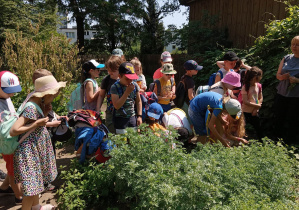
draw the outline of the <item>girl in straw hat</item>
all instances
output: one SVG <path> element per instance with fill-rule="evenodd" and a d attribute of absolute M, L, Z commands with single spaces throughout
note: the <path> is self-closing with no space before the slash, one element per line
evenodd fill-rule
<path fill-rule="evenodd" d="M 47 110 L 47 105 L 51 103 L 56 96 L 58 95 L 60 88 L 65 87 L 66 82 L 57 82 L 53 76 L 47 76 L 36 79 L 35 84 L 35 90 L 29 100 L 32 104 L 25 108 L 20 117 L 12 127 L 10 132 L 11 136 L 21 135 L 26 132 L 33 130 L 25 140 L 19 144 L 14 154 L 14 170 L 16 182 L 22 184 L 23 196 L 22 209 L 43 210 L 54 209 L 54 206 L 50 205 L 41 206 L 39 203 L 39 194 L 44 191 L 44 184 L 50 183 L 57 177 L 57 172 L 54 154 L 50 136 L 45 126 L 48 121 L 47 113 L 51 110 Z M 42 109 L 43 113 L 38 112 L 38 108 Z"/>

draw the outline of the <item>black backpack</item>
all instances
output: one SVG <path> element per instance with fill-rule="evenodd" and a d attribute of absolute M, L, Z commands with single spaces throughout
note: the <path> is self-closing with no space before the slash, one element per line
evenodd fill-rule
<path fill-rule="evenodd" d="M 185 88 L 184 77 L 179 83 L 177 86 L 176 91 L 175 93 L 176 97 L 173 101 L 175 105 L 179 108 L 183 107 L 185 101 L 187 96 L 187 93 Z"/>

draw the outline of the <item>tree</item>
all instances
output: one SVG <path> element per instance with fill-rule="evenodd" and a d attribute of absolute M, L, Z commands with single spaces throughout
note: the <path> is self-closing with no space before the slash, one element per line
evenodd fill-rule
<path fill-rule="evenodd" d="M 88 20 L 88 17 L 92 12 L 96 5 L 104 1 L 105 0 L 56 0 L 58 4 L 60 9 L 64 11 L 70 12 L 72 16 L 71 19 L 75 21 L 76 23 L 77 28 L 78 46 L 81 50 L 84 46 L 84 27 Z"/>
<path fill-rule="evenodd" d="M 143 24 L 143 28 L 141 36 L 141 54 L 159 54 L 163 51 L 164 45 L 164 27 L 161 21 L 163 17 L 162 15 L 167 15 L 179 9 L 179 1 L 164 1 L 159 5 L 158 1 L 154 0 L 145 0 L 144 3 L 144 9 L 142 13 Z"/>

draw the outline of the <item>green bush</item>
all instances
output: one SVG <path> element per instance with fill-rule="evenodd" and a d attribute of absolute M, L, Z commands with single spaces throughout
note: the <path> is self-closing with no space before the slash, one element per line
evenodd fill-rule
<path fill-rule="evenodd" d="M 175 149 L 171 148 L 176 134 L 173 130 L 172 135 L 159 137 L 153 135 L 151 131 L 141 126 L 142 132 L 137 135 L 132 129 L 125 136 L 117 135 L 111 138 L 118 146 L 111 152 L 112 158 L 105 164 L 97 165 L 93 162 L 89 162 L 85 165 L 80 165 L 77 161 L 73 161 L 70 170 L 61 173 L 66 182 L 58 192 L 61 209 L 90 209 L 98 207 L 106 208 L 167 209 L 294 209 L 298 208 L 295 189 L 296 183 L 295 175 L 298 174 L 298 168 L 293 167 L 299 162 L 289 156 L 287 150 L 280 143 L 276 144 L 266 138 L 262 144 L 255 142 L 248 146 L 227 149 L 218 144 L 214 145 L 199 145 L 190 155 L 178 143 Z M 129 140 L 130 144 L 125 144 L 124 137 Z"/>

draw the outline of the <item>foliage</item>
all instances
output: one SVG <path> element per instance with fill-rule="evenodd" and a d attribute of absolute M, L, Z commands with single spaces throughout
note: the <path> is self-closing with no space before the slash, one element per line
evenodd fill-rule
<path fill-rule="evenodd" d="M 291 53 L 290 47 L 292 38 L 299 34 L 299 18 L 298 14 L 299 10 L 299 5 L 292 5 L 294 6 L 288 4 L 287 9 L 288 14 L 286 18 L 282 20 L 275 20 L 266 25 L 266 32 L 264 36 L 261 36 L 256 39 L 255 44 L 249 51 L 247 58 L 250 65 L 253 66 L 255 65 L 262 69 L 264 74 L 262 79 L 263 89 L 263 97 L 264 95 L 263 105 L 261 111 L 261 116 L 266 121 L 262 124 L 266 125 L 265 129 L 271 130 L 273 121 L 272 119 L 274 114 L 273 109 L 274 99 L 277 91 L 276 87 L 279 81 L 276 78 L 276 73 L 280 62 L 284 56 Z"/>
<path fill-rule="evenodd" d="M 254 142 L 249 146 L 227 149 L 218 144 L 214 145 L 198 145 L 194 152 L 188 154 L 178 143 L 175 149 L 171 148 L 176 134 L 173 129 L 171 135 L 158 137 L 143 125 L 141 128 L 142 132 L 137 135 L 135 131 L 131 130 L 124 136 L 120 135 L 113 136 L 112 140 L 118 145 L 111 153 L 112 157 L 105 165 L 96 165 L 93 161 L 81 166 L 77 161 L 73 162 L 70 170 L 61 172 L 66 184 L 58 191 L 61 209 L 90 209 L 99 206 L 110 208 L 114 207 L 143 209 L 269 209 L 274 207 L 278 209 L 294 209 L 298 207 L 295 201 L 296 193 L 294 189 L 296 185 L 294 176 L 298 173 L 298 168 L 293 167 L 299 163 L 288 156 L 287 151 L 280 143 L 276 144 L 266 138 L 262 144 Z M 124 138 L 131 142 L 126 145 Z"/>
<path fill-rule="evenodd" d="M 56 27 L 58 20 L 56 13 L 56 5 L 54 0 L 49 0 L 31 1 L 13 0 L 15 1 L 7 0 L 0 0 L 0 46 L 4 43 L 6 31 L 15 32 L 18 30 L 22 31 L 24 36 L 31 36 L 31 26 L 35 26 L 40 23 L 40 20 L 43 20 L 43 25 L 40 25 L 39 31 L 40 29 L 39 37 L 42 38 L 50 37 L 52 33 L 56 32 Z"/>
<path fill-rule="evenodd" d="M 228 34 L 226 28 L 219 29 L 217 26 L 219 20 L 218 16 L 212 16 L 206 11 L 200 21 L 192 21 L 185 25 L 184 25 L 182 29 L 176 29 L 173 25 L 171 28 L 171 34 L 167 36 L 167 42 L 171 42 L 176 43 L 180 50 L 188 50 L 189 54 L 199 53 L 203 53 L 206 51 L 212 51 L 216 49 L 226 48 L 231 47 L 232 43 L 228 41 Z"/>
<path fill-rule="evenodd" d="M 21 82 L 22 88 L 22 92 L 18 94 L 18 99 L 15 104 L 17 108 L 26 97 L 26 95 L 34 89 L 32 78 L 33 73 L 36 69 L 43 68 L 50 71 L 58 81 L 65 81 L 70 82 L 72 78 L 78 77 L 79 69 L 78 71 L 79 61 L 77 56 L 78 50 L 76 46 L 71 47 L 68 40 L 63 36 L 55 36 L 53 35 L 47 39 L 34 39 L 39 36 L 39 27 L 35 28 L 32 26 L 31 30 L 32 36 L 28 37 L 24 36 L 22 32 L 18 30 L 16 33 L 12 32 L 7 32 L 5 42 L 3 46 L 3 53 L 4 51 L 3 60 L 4 66 L 9 70 L 17 74 Z M 65 105 L 64 97 L 62 95 L 59 101 L 63 104 L 57 105 L 58 109 L 61 105 Z"/>

